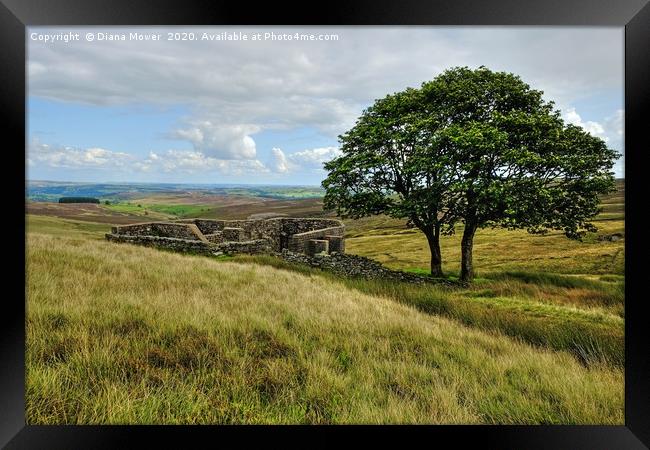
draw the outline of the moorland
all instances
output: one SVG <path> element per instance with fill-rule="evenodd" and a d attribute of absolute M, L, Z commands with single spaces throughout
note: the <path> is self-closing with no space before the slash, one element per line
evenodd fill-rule
<path fill-rule="evenodd" d="M 602 211 L 593 221 L 599 230 L 576 242 L 557 232 L 539 235 L 496 229 L 482 229 L 476 235 L 474 255 L 477 277 L 471 285 L 416 285 L 378 280 L 346 279 L 267 256 L 203 257 L 106 242 L 103 235 L 115 224 L 192 217 L 235 219 L 269 211 L 295 217 L 332 215 L 322 210 L 322 191 L 317 187 L 156 185 L 29 182 L 27 189 L 27 420 L 29 424 L 210 423 L 380 423 L 623 424 L 624 232 L 624 182 L 619 179 L 617 192 L 602 198 Z M 377 216 L 346 222 L 346 252 L 369 257 L 395 269 L 425 274 L 430 260 L 425 236 L 394 218 Z M 460 233 L 442 238 L 443 268 L 452 280 L 459 270 Z M 57 204 L 58 196 L 95 196 L 100 204 Z"/>

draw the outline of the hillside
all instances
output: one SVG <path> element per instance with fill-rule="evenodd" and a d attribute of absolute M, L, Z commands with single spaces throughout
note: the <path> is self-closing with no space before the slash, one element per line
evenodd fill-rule
<path fill-rule="evenodd" d="M 152 249 L 104 242 L 101 234 L 108 226 L 29 215 L 27 243 L 27 422 L 31 424 L 62 423 L 106 424 L 135 423 L 503 423 L 623 424 L 623 371 L 609 364 L 584 364 L 570 353 L 528 344 L 493 327 L 469 326 L 380 293 L 372 296 L 356 285 L 307 271 L 286 270 L 251 258 L 228 260 L 175 254 Z M 547 310 L 524 308 L 530 321 L 564 305 L 559 300 L 554 304 L 549 292 L 561 299 L 563 291 L 555 285 L 536 291 L 545 295 Z M 585 308 L 600 324 L 620 326 L 620 317 L 603 305 Z M 489 289 L 515 289 L 515 280 L 489 285 Z M 566 311 L 579 311 L 580 299 Z M 530 293 L 520 288 L 518 296 Z"/>
<path fill-rule="evenodd" d="M 523 230 L 511 231 L 500 229 L 481 229 L 477 231 L 474 246 L 474 264 L 478 275 L 498 274 L 507 271 L 531 271 L 577 275 L 589 278 L 611 275 L 623 276 L 624 272 L 624 260 L 625 210 L 624 206 L 625 188 L 624 180 L 617 180 L 617 191 L 602 198 L 601 212 L 593 222 L 599 230 L 595 233 L 588 233 L 582 242 L 567 239 L 562 232 L 552 231 L 545 235 L 532 235 Z M 405 229 L 404 221 L 381 216 L 372 216 L 359 220 L 346 222 L 348 233 L 346 244 L 347 251 L 369 257 L 385 264 L 390 267 L 403 270 L 428 271 L 430 254 L 425 236 L 416 229 Z M 454 235 L 441 237 L 443 270 L 450 274 L 457 274 L 460 269 L 460 242 L 462 235 L 462 224 Z M 622 239 L 611 241 L 604 238 L 618 233 Z"/>

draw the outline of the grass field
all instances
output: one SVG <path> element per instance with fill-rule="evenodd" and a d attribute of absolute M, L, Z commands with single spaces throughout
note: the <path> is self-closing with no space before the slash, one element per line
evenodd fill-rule
<path fill-rule="evenodd" d="M 502 334 L 539 347 L 571 352 L 577 360 L 586 365 L 605 365 L 624 368 L 624 285 L 622 280 L 616 278 L 611 281 L 590 281 L 578 278 L 530 272 L 505 273 L 490 279 L 481 279 L 470 287 L 452 288 L 440 285 L 421 286 L 390 281 L 353 279 L 342 280 L 314 269 L 289 264 L 275 258 L 240 256 L 234 260 L 265 265 L 326 278 L 344 284 L 349 288 L 374 296 L 381 297 L 412 306 L 425 313 L 447 317 L 463 324 L 489 332 Z"/>
<path fill-rule="evenodd" d="M 203 195 L 191 192 L 183 195 L 154 195 L 126 200 L 113 200 L 108 204 L 63 204 L 48 202 L 27 202 L 27 213 L 40 216 L 44 215 L 82 221 L 122 224 L 149 221 L 160 221 L 191 217 L 228 219 L 245 219 L 252 214 L 273 212 L 293 217 L 315 217 L 333 214 L 322 212 L 322 198 L 286 199 L 247 197 L 240 195 L 231 198 L 213 195 Z"/>
<path fill-rule="evenodd" d="M 93 240 L 85 236 L 52 235 L 41 230 L 28 235 L 27 423 L 532 423 L 623 423 L 623 382 L 621 370 L 603 365 L 584 366 L 568 353 L 535 348 L 501 335 L 483 332 L 378 296 L 367 295 L 323 277 L 299 274 L 267 266 L 215 260 Z"/>
<path fill-rule="evenodd" d="M 478 280 L 469 287 L 419 286 L 381 281 L 345 279 L 269 257 L 206 258 L 106 242 L 102 237 L 111 225 L 80 219 L 27 214 L 27 420 L 29 424 L 76 423 L 505 423 L 623 424 L 624 239 L 613 242 L 598 237 L 624 232 L 622 185 L 620 192 L 603 200 L 603 212 L 596 223 L 601 230 L 579 243 L 557 234 L 538 236 L 500 230 L 479 230 L 474 248 Z M 379 217 L 348 222 L 347 251 L 373 257 L 394 268 L 421 272 L 429 264 L 422 237 L 393 219 Z M 444 269 L 452 275 L 458 268 L 458 236 L 443 238 Z M 306 200 L 295 203 L 298 216 L 314 205 Z M 248 202 L 240 207 L 247 214 L 261 211 Z M 222 206 L 237 215 L 237 205 Z"/>
<path fill-rule="evenodd" d="M 617 233 L 624 235 L 624 186 L 621 182 L 617 192 L 604 198 L 602 205 L 603 211 L 593 223 L 600 229 L 597 233 L 589 233 L 582 242 L 569 240 L 560 232 L 551 232 L 546 235 L 531 235 L 524 231 L 506 231 L 499 229 L 484 229 L 477 231 L 474 244 L 474 264 L 478 276 L 506 271 L 528 271 L 580 275 L 590 277 L 609 274 L 624 275 L 624 240 L 615 241 L 599 240 L 597 237 Z M 426 271 L 429 266 L 429 251 L 426 239 L 417 229 L 405 229 L 404 221 L 383 217 L 371 217 L 346 223 L 348 234 L 346 241 L 346 251 L 375 259 L 390 267 L 403 270 Z M 455 235 L 441 238 L 443 270 L 451 275 L 460 272 L 460 242 L 462 235 L 462 224 Z"/>
<path fill-rule="evenodd" d="M 142 201 L 138 202 L 126 202 L 112 203 L 108 205 L 101 205 L 105 208 L 111 211 L 144 216 L 152 216 L 150 217 L 143 217 L 143 220 L 170 219 L 188 217 L 197 217 L 202 214 L 211 210 L 210 205 L 195 205 L 173 204 L 164 204 L 148 203 Z"/>

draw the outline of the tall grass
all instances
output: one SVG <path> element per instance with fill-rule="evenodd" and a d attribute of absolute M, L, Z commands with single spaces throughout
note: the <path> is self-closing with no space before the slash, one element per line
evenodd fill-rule
<path fill-rule="evenodd" d="M 343 279 L 339 282 L 350 288 L 374 296 L 384 297 L 412 306 L 425 313 L 446 316 L 463 324 L 489 331 L 501 333 L 534 345 L 569 351 L 584 364 L 607 364 L 620 367 L 624 367 L 624 321 L 617 313 L 618 309 L 592 308 L 594 301 L 588 300 L 588 308 L 542 302 L 531 294 L 527 287 L 512 281 L 512 277 L 503 277 L 511 283 L 488 282 L 461 289 L 438 285 L 416 285 L 385 280 Z M 577 280 L 570 282 L 561 277 L 555 277 L 538 274 L 527 274 L 531 279 L 562 280 L 569 292 L 572 286 L 590 286 L 594 289 L 604 289 L 605 304 L 614 304 L 622 309 L 622 293 L 617 286 L 612 288 L 604 283 Z M 235 260 L 252 262 L 324 277 L 334 282 L 338 277 L 308 267 L 288 263 L 273 257 L 258 257 L 242 256 Z M 542 289 L 544 285 L 534 285 L 540 298 L 549 293 Z M 563 297 L 553 289 L 555 285 L 551 285 L 551 293 Z M 607 293 L 611 288 L 613 300 Z"/>
<path fill-rule="evenodd" d="M 581 241 L 569 240 L 562 232 L 556 231 L 543 235 L 532 235 L 524 231 L 509 231 L 501 229 L 482 229 L 477 232 L 474 244 L 474 265 L 477 272 L 483 275 L 505 272 L 538 272 L 568 274 L 624 275 L 625 240 L 613 241 L 598 239 L 605 235 L 616 233 L 624 234 L 624 200 L 622 186 L 620 191 L 603 199 L 603 208 L 608 210 L 596 217 L 594 222 L 598 229 L 598 233 L 590 233 Z M 404 270 L 427 270 L 431 258 L 425 236 L 415 228 L 407 229 L 403 221 L 382 216 L 373 216 L 361 219 L 346 221 L 346 251 L 375 259 L 392 268 Z M 460 242 L 463 229 L 460 225 L 453 236 L 442 236 L 441 241 L 443 268 L 448 274 L 458 274 L 460 270 Z"/>
<path fill-rule="evenodd" d="M 274 423 L 392 423 L 623 424 L 623 371 L 595 363 L 586 368 L 568 353 L 533 347 L 498 333 L 490 333 L 427 313 L 385 294 L 389 286 L 347 282 L 261 265 L 174 254 L 136 246 L 30 232 L 27 241 L 27 422 L 31 424 Z M 415 298 L 416 290 L 402 296 Z M 375 288 L 378 295 L 363 293 Z"/>

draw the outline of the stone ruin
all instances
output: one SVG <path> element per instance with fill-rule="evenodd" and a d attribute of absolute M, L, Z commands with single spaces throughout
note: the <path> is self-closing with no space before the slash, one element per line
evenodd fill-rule
<path fill-rule="evenodd" d="M 343 223 L 334 219 L 276 217 L 266 218 L 263 214 L 244 220 L 227 220 L 187 219 L 170 222 L 152 222 L 118 226 L 112 227 L 111 233 L 106 233 L 106 239 L 110 241 L 130 243 L 161 248 L 175 251 L 209 255 L 234 254 L 240 253 L 255 254 L 272 254 L 290 263 L 297 263 L 333 273 L 339 276 L 372 279 L 384 279 L 412 283 L 436 283 L 453 284 L 445 280 L 438 280 L 416 274 L 390 269 L 371 259 L 355 255 L 345 254 L 344 227 Z"/>
<path fill-rule="evenodd" d="M 186 219 L 169 222 L 150 222 L 112 227 L 111 233 L 106 233 L 106 240 L 131 243 L 169 249 L 175 251 L 214 255 L 244 253 L 255 254 L 288 252 L 310 256 L 345 252 L 344 237 L 345 227 L 341 221 L 335 219 L 275 217 L 266 219 L 226 220 L 194 219 Z"/>

